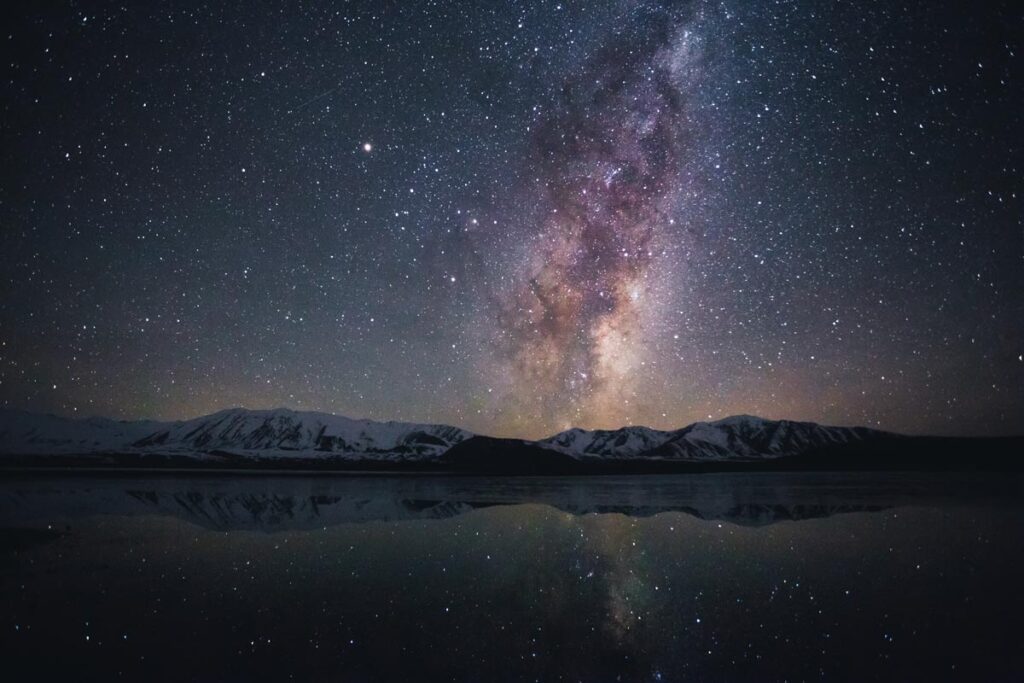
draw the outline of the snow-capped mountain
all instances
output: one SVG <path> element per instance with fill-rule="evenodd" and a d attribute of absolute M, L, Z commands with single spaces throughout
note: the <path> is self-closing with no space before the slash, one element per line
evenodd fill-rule
<path fill-rule="evenodd" d="M 698 422 L 679 430 L 657 447 L 645 453 L 646 457 L 697 461 L 710 460 L 758 460 L 796 455 L 826 447 L 853 443 L 884 435 L 886 433 L 861 427 L 840 427 L 824 426 L 814 423 L 783 420 L 774 421 L 747 415 L 739 415 L 712 422 Z"/>
<path fill-rule="evenodd" d="M 211 415 L 168 425 L 131 444 L 138 448 L 166 448 L 175 450 L 265 452 L 296 451 L 356 454 L 363 456 L 427 457 L 439 455 L 455 444 L 469 437 L 471 433 L 453 426 L 360 420 L 324 413 L 291 411 L 287 409 L 259 410 L 229 409 Z"/>
<path fill-rule="evenodd" d="M 369 459 L 419 459 L 435 457 L 473 434 L 459 428 L 441 425 L 359 420 L 323 413 L 293 411 L 288 409 L 250 410 L 235 408 L 186 421 L 170 422 L 143 421 L 124 422 L 102 419 L 77 420 L 15 411 L 0 411 L 0 453 L 22 454 L 151 453 L 170 454 L 204 454 L 215 452 L 265 457 L 343 455 Z"/>
<path fill-rule="evenodd" d="M 734 469 L 770 461 L 798 462 L 803 455 L 811 459 L 798 464 L 802 467 L 881 467 L 896 462 L 889 454 L 879 460 L 879 446 L 900 450 L 909 438 L 863 428 L 831 427 L 805 422 L 777 421 L 743 415 L 712 422 L 699 422 L 675 431 L 661 431 L 635 425 L 615 430 L 592 430 L 572 429 L 538 441 L 525 441 L 477 436 L 460 442 L 438 459 L 438 464 L 452 469 L 484 473 L 524 473 L 543 474 L 637 472 L 703 471 L 711 469 Z"/>
<path fill-rule="evenodd" d="M 538 441 L 484 437 L 447 425 L 359 420 L 325 413 L 233 408 L 187 421 L 167 422 L 146 421 L 122 422 L 101 418 L 73 419 L 0 409 L 0 464 L 17 467 L 53 464 L 62 466 L 97 465 L 121 467 L 227 467 L 323 469 L 399 469 L 406 464 L 433 471 L 462 471 L 482 473 L 533 474 L 694 471 L 749 468 L 777 460 L 780 467 L 869 469 L 901 466 L 924 469 L 957 466 L 959 453 L 978 447 L 991 454 L 1013 451 L 1017 441 L 975 443 L 967 440 L 908 437 L 857 427 L 830 427 L 808 422 L 778 421 L 743 415 L 710 422 L 698 422 L 672 432 L 634 426 L 613 430 L 572 429 Z"/>
<path fill-rule="evenodd" d="M 614 430 L 592 430 L 572 429 L 541 440 L 537 443 L 583 458 L 635 458 L 698 461 L 731 460 L 757 460 L 795 455 L 823 447 L 855 442 L 883 433 L 864 428 L 830 427 L 807 422 L 775 421 L 747 415 L 739 415 L 712 422 L 697 422 L 676 431 L 662 431 L 640 426 L 632 426 Z"/>

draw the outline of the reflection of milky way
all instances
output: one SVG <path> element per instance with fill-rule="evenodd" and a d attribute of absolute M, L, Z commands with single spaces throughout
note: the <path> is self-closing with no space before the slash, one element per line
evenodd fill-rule
<path fill-rule="evenodd" d="M 634 390 L 631 383 L 644 359 L 646 327 L 666 303 L 657 274 L 678 246 L 683 227 L 675 216 L 688 185 L 683 172 L 690 153 L 691 123 L 689 102 L 699 66 L 696 38 L 689 29 L 662 21 L 660 26 L 646 27 L 609 45 L 581 72 L 564 84 L 556 106 L 541 119 L 535 133 L 535 162 L 545 189 L 543 222 L 520 273 L 518 286 L 505 298 L 501 323 L 509 343 L 510 372 L 517 396 L 529 395 L 528 419 L 579 424 L 621 423 Z"/>

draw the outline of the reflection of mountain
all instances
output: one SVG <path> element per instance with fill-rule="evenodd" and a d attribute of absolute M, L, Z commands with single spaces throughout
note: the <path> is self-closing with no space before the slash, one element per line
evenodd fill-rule
<path fill-rule="evenodd" d="M 40 519 L 59 519 L 73 525 L 73 520 L 91 515 L 172 516 L 210 529 L 269 531 L 313 529 L 336 524 L 449 518 L 480 508 L 524 504 L 544 504 L 572 514 L 621 514 L 640 517 L 675 511 L 702 518 L 752 526 L 823 517 L 841 513 L 877 511 L 897 506 L 945 503 L 983 490 L 984 495 L 1019 495 L 1019 484 L 1012 479 L 1003 481 L 936 478 L 923 479 L 894 475 L 763 474 L 662 477 L 655 481 L 645 477 L 609 477 L 583 481 L 571 478 L 491 480 L 473 477 L 443 478 L 378 477 L 354 479 L 256 478 L 239 480 L 209 479 L 14 480 L 0 488 L 0 517 L 14 525 Z"/>
<path fill-rule="evenodd" d="M 469 503 L 448 501 L 374 498 L 347 498 L 339 496 L 317 495 L 304 497 L 258 493 L 231 495 L 208 495 L 195 491 L 166 493 L 130 490 L 123 493 L 143 504 L 140 513 L 174 516 L 202 526 L 218 529 L 244 529 L 268 531 L 290 529 L 307 529 L 344 523 L 417 519 L 438 519 L 452 517 L 467 512 L 476 507 Z"/>
<path fill-rule="evenodd" d="M 258 494 L 244 494 L 233 497 L 209 496 L 196 492 L 164 493 L 132 490 L 122 492 L 130 500 L 111 504 L 107 501 L 93 509 L 92 514 L 115 514 L 171 516 L 209 529 L 263 531 L 306 530 L 346 523 L 450 518 L 476 509 L 513 504 L 476 500 L 358 499 L 323 496 L 300 498 Z M 619 514 L 636 517 L 646 517 L 668 512 L 684 513 L 701 519 L 726 521 L 737 524 L 757 526 L 778 522 L 827 517 L 837 513 L 877 511 L 890 507 L 874 505 L 810 505 L 746 504 L 718 510 L 702 510 L 688 505 L 664 506 L 592 505 L 545 503 L 572 514 Z M 48 514 L 63 517 L 62 510 L 50 507 L 55 501 L 46 501 Z M 16 511 L 11 517 L 20 517 Z"/>
<path fill-rule="evenodd" d="M 163 497 L 150 492 L 126 491 L 149 507 L 151 513 L 176 516 L 199 525 L 222 530 L 239 529 L 270 531 L 289 529 L 307 529 L 346 523 L 450 518 L 477 509 L 509 504 L 481 500 L 351 499 L 335 496 L 316 496 L 305 498 L 257 495 L 241 495 L 235 498 L 213 497 L 208 498 L 192 493 Z M 681 512 L 701 519 L 726 521 L 737 524 L 757 526 L 778 522 L 827 517 L 838 513 L 879 511 L 891 507 L 886 505 L 801 504 L 793 505 L 748 503 L 721 509 L 700 509 L 685 505 L 671 506 L 581 505 L 547 502 L 552 506 L 572 514 L 619 514 L 635 517 L 647 517 L 666 512 Z"/>

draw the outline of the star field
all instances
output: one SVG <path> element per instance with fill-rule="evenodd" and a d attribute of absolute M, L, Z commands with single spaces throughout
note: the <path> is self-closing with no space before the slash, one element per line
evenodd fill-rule
<path fill-rule="evenodd" d="M 17 7 L 4 21 L 0 142 L 0 406 L 70 414 L 183 419 L 234 405 L 322 410 L 360 417 L 452 423 L 483 433 L 539 437 L 563 428 L 643 424 L 664 429 L 739 412 L 923 433 L 1014 434 L 1024 426 L 1024 237 L 1021 206 L 1021 12 L 1010 4 L 772 2 L 564 2 L 400 3 L 353 2 L 318 8 L 279 4 L 250 8 L 186 3 L 159 9 L 92 3 Z"/>

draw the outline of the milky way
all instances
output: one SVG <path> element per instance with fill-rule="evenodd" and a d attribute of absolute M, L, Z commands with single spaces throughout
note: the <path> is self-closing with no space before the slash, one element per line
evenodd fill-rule
<path fill-rule="evenodd" d="M 665 429 L 739 413 L 918 432 L 1018 433 L 1024 424 L 1024 255 L 1020 11 L 1015 3 L 891 2 L 604 0 L 426 3 L 361 1 L 315 6 L 269 0 L 260 6 L 184 1 L 165 8 L 91 1 L 23 4 L 8 12 L 0 62 L 5 91 L 0 112 L 0 407 L 79 415 L 182 419 L 234 406 L 317 410 L 373 419 L 444 423 L 494 435 L 541 437 L 571 424 L 593 428 L 640 424 Z"/>
<path fill-rule="evenodd" d="M 658 276 L 659 266 L 675 263 L 672 252 L 687 248 L 684 199 L 690 188 L 683 171 L 694 152 L 691 142 L 697 128 L 690 103 L 700 75 L 699 41 L 690 23 L 658 16 L 608 44 L 562 87 L 555 105 L 537 122 L 532 151 L 543 186 L 541 226 L 525 256 L 521 280 L 509 292 L 499 319 L 511 359 L 514 393 L 500 397 L 520 419 L 557 425 L 613 423 L 636 394 L 639 365 L 645 361 L 647 328 L 662 316 L 665 299 Z"/>

